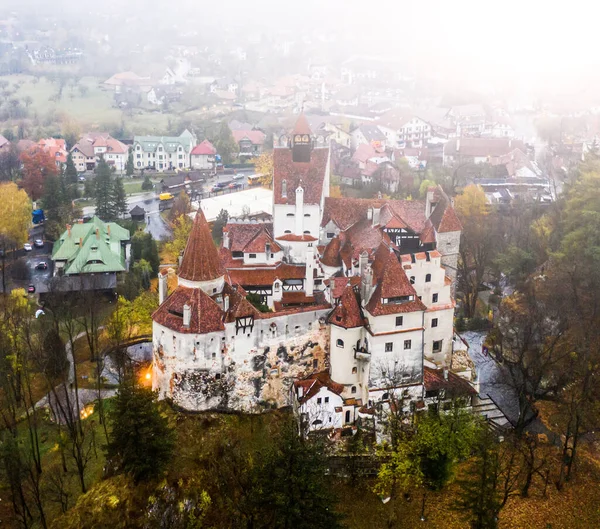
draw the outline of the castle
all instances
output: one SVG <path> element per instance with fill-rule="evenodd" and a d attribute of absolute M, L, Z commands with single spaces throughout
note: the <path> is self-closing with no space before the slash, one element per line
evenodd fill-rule
<path fill-rule="evenodd" d="M 359 415 L 396 392 L 408 401 L 424 400 L 428 382 L 444 385 L 444 380 L 468 395 L 475 392 L 467 381 L 448 371 L 453 351 L 454 286 L 460 239 L 461 225 L 446 194 L 437 186 L 429 189 L 425 200 L 350 199 L 329 197 L 330 169 L 328 148 L 316 148 L 307 120 L 300 114 L 288 146 L 274 149 L 273 214 L 251 219 L 231 219 L 225 227 L 220 250 L 215 247 L 202 209 L 197 213 L 178 271 L 178 287 L 167 297 L 167 272 L 159 273 L 160 306 L 153 315 L 153 386 L 161 398 L 170 398 L 181 407 L 192 410 L 237 410 L 251 412 L 292 404 L 314 428 L 334 428 L 353 424 Z M 258 299 L 269 311 L 258 311 Z"/>

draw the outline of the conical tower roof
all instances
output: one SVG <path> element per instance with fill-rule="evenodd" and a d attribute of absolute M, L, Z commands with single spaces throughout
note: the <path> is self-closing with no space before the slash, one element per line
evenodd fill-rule
<path fill-rule="evenodd" d="M 295 125 L 292 134 L 299 134 L 303 135 L 305 134 L 312 135 L 312 132 L 308 122 L 303 112 L 301 112 Z"/>
<path fill-rule="evenodd" d="M 210 229 L 203 212 L 200 208 L 196 215 L 188 240 L 184 253 L 182 262 L 179 271 L 179 277 L 185 280 L 196 282 L 210 281 L 218 278 L 224 275 L 225 271 L 216 247 L 213 241 Z"/>

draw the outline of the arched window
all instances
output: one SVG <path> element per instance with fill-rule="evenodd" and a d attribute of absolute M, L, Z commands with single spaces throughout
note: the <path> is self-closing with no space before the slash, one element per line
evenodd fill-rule
<path fill-rule="evenodd" d="M 337 339 L 336 343 L 337 347 L 344 347 L 344 343 L 342 339 Z"/>
<path fill-rule="evenodd" d="M 384 393 L 382 396 L 382 400 L 389 400 L 389 393 Z"/>
<path fill-rule="evenodd" d="M 352 394 L 356 394 L 357 390 L 356 386 L 352 386 L 351 388 L 351 392 Z"/>
<path fill-rule="evenodd" d="M 427 274 L 425 277 L 425 282 L 431 282 L 431 274 Z"/>
<path fill-rule="evenodd" d="M 283 180 L 281 186 L 282 191 L 281 192 L 282 197 L 287 197 L 287 184 L 286 180 Z"/>
<path fill-rule="evenodd" d="M 357 374 L 357 367 L 353 367 L 352 370 L 352 374 Z"/>

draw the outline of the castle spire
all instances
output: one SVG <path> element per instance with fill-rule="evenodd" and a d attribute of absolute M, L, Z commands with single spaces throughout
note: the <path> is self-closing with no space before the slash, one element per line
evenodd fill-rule
<path fill-rule="evenodd" d="M 309 163 L 311 159 L 312 145 L 312 132 L 308 122 L 303 112 L 301 112 L 292 132 L 292 161 L 296 162 Z"/>
<path fill-rule="evenodd" d="M 197 213 L 189 236 L 178 275 L 180 282 L 183 286 L 198 287 L 205 288 L 198 283 L 214 282 L 223 279 L 225 271 L 217 250 L 212 238 L 210 229 L 203 212 L 200 208 Z M 213 292 L 206 292 L 210 294 Z"/>

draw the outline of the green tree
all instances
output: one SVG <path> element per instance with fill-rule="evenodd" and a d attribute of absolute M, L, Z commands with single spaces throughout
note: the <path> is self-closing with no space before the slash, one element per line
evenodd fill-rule
<path fill-rule="evenodd" d="M 114 186 L 112 180 L 110 167 L 101 156 L 96 169 L 95 188 L 96 210 L 96 215 L 101 219 L 105 221 L 111 221 L 115 219 L 114 200 Z"/>
<path fill-rule="evenodd" d="M 216 140 L 214 143 L 218 154 L 220 154 L 224 163 L 228 164 L 233 162 L 239 151 L 239 147 L 234 138 L 228 125 L 227 121 L 223 120 L 220 126 L 218 135 Z"/>
<path fill-rule="evenodd" d="M 132 177 L 134 173 L 134 167 L 133 150 L 130 148 L 128 152 L 128 157 L 126 165 L 126 174 L 128 177 Z"/>
<path fill-rule="evenodd" d="M 118 177 L 113 181 L 112 196 L 112 207 L 116 218 L 121 218 L 126 214 L 128 210 L 128 206 L 126 198 L 126 195 L 123 183 L 122 178 Z"/>
<path fill-rule="evenodd" d="M 67 158 L 64 174 L 66 181 L 70 184 L 77 184 L 77 176 L 78 174 L 75 165 L 73 161 L 72 155 L 69 151 Z"/>
<path fill-rule="evenodd" d="M 134 261 L 145 260 L 154 274 L 158 273 L 160 262 L 157 245 L 151 234 L 146 232 L 138 231 L 132 238 L 132 257 Z"/>
<path fill-rule="evenodd" d="M 164 470 L 169 462 L 175 445 L 174 431 L 169 426 L 167 417 L 160 412 L 156 394 L 149 389 L 138 386 L 134 379 L 126 379 L 119 387 L 113 408 L 109 414 L 112 426 L 112 433 L 107 448 L 107 454 L 123 471 L 132 475 L 136 483 L 142 481 L 158 477 Z"/>
<path fill-rule="evenodd" d="M 191 230 L 193 222 L 187 215 L 183 215 L 173 221 L 172 226 L 172 239 L 166 244 L 165 248 L 168 253 L 172 255 L 172 258 L 176 261 L 178 257 L 185 249 Z"/>
<path fill-rule="evenodd" d="M 223 229 L 226 225 L 228 221 L 228 211 L 222 208 L 213 224 L 212 231 L 212 237 L 216 244 L 220 244 L 223 234 Z"/>
<path fill-rule="evenodd" d="M 153 189 L 153 185 L 150 179 L 149 175 L 145 175 L 141 187 L 142 190 L 146 191 L 151 190 Z"/>
<path fill-rule="evenodd" d="M 332 529 L 341 527 L 341 518 L 335 509 L 335 499 L 332 494 L 332 487 L 327 478 L 323 446 L 318 443 L 309 441 L 300 436 L 296 422 L 291 419 L 284 424 L 276 442 L 266 451 L 261 462 L 256 468 L 259 492 L 257 499 L 258 509 L 261 514 L 259 518 L 265 527 L 287 529 Z"/>

